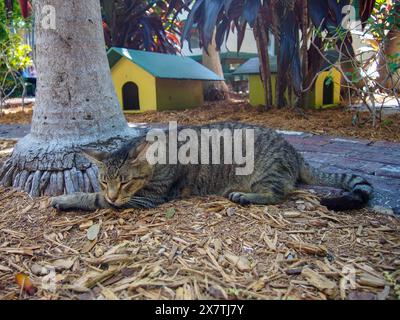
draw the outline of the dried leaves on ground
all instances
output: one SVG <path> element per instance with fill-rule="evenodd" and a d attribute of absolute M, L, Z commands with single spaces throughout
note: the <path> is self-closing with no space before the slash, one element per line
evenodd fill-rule
<path fill-rule="evenodd" d="M 47 198 L 32 199 L 25 194 L 0 188 L 0 299 L 259 299 L 395 299 L 400 297 L 400 227 L 399 218 L 377 214 L 369 209 L 348 213 L 333 213 L 320 206 L 316 194 L 300 191 L 282 205 L 242 207 L 234 205 L 225 199 L 216 197 L 195 198 L 173 202 L 151 210 L 99 211 L 85 214 L 81 212 L 59 213 L 49 207 Z M 307 120 L 289 110 L 273 110 L 267 113 L 259 112 L 246 104 L 229 102 L 181 112 L 159 112 L 130 115 L 128 119 L 135 122 L 154 122 L 177 121 L 181 124 L 229 120 L 256 123 L 287 130 L 301 130 L 374 139 L 400 141 L 400 116 L 394 115 L 387 124 L 377 129 L 352 127 L 350 112 L 341 110 L 311 111 Z M 22 123 L 30 121 L 30 112 L 0 119 L 0 123 L 9 121 Z M 0 164 L 10 153 L 15 141 L 1 141 Z"/>
<path fill-rule="evenodd" d="M 258 124 L 277 129 L 312 132 L 316 134 L 325 134 L 374 140 L 383 140 L 396 142 L 400 142 L 400 114 L 386 115 L 381 123 L 374 128 L 370 123 L 364 121 L 370 117 L 367 112 L 359 113 L 359 124 L 353 125 L 354 119 L 356 112 L 344 107 L 329 109 L 318 110 L 310 109 L 304 110 L 304 115 L 301 115 L 291 108 L 273 109 L 267 112 L 262 111 L 262 109 L 253 107 L 242 100 L 230 100 L 214 103 L 210 103 L 202 107 L 188 110 L 157 112 L 147 112 L 135 114 L 126 114 L 126 118 L 131 122 L 162 123 L 160 122 L 176 121 L 180 124 L 197 124 L 208 123 L 218 121 L 239 121 Z M 4 110 L 5 114 L 0 115 L 0 124 L 29 124 L 32 116 L 32 109 L 28 107 L 23 110 L 19 107 Z"/>
<path fill-rule="evenodd" d="M 195 198 L 173 202 L 151 210 L 128 210 L 122 211 L 102 210 L 85 214 L 81 212 L 60 213 L 49 207 L 47 198 L 32 200 L 24 193 L 0 189 L 0 299 L 236 299 L 394 299 L 400 296 L 400 223 L 397 217 L 380 215 L 365 210 L 344 214 L 330 212 L 320 206 L 316 194 L 300 190 L 282 205 L 241 207 L 219 197 Z"/>
<path fill-rule="evenodd" d="M 32 105 L 28 105 L 24 107 L 19 106 L 17 107 L 11 107 L 6 109 L 0 110 L 0 124 L 28 124 L 31 122 L 32 116 Z"/>
<path fill-rule="evenodd" d="M 280 109 L 274 108 L 266 112 L 260 108 L 252 107 L 248 103 L 238 100 L 231 100 L 222 102 L 208 104 L 203 107 L 190 110 L 180 111 L 150 112 L 135 114 L 126 114 L 128 121 L 146 123 L 151 122 L 161 123 L 171 121 L 176 121 L 180 124 L 201 124 L 222 121 L 237 121 L 251 123 L 270 127 L 276 129 L 311 132 L 320 135 L 324 134 L 348 137 L 361 138 L 372 140 L 384 140 L 396 142 L 400 142 L 400 114 L 387 115 L 382 122 L 375 128 L 369 123 L 362 124 L 370 115 L 365 112 L 359 115 L 361 124 L 354 126 L 353 123 L 355 112 L 343 107 L 319 110 L 310 109 L 304 110 L 304 115 L 301 115 L 291 108 L 284 108 Z"/>

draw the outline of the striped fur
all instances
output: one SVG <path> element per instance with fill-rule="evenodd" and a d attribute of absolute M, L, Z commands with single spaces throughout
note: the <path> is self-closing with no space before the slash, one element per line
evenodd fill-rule
<path fill-rule="evenodd" d="M 373 192 L 373 188 L 367 180 L 359 176 L 352 174 L 330 173 L 323 172 L 311 167 L 303 161 L 300 172 L 300 177 L 301 181 L 307 184 L 327 186 L 343 189 L 347 191 L 343 196 L 335 198 L 325 198 L 321 200 L 321 204 L 326 205 L 330 210 L 340 211 L 356 209 L 359 209 L 364 207 L 371 197 Z"/>
<path fill-rule="evenodd" d="M 297 183 L 302 182 L 307 184 L 338 187 L 348 191 L 342 197 L 331 199 L 323 199 L 322 204 L 326 205 L 329 209 L 338 210 L 358 209 L 366 205 L 372 194 L 372 187 L 364 178 L 355 175 L 334 173 L 325 173 L 309 166 L 295 148 L 274 131 L 263 127 L 239 123 L 219 123 L 202 126 L 191 126 L 199 135 L 201 129 L 254 129 L 255 139 L 254 172 L 247 176 L 236 176 L 236 164 L 227 165 L 222 164 L 214 165 L 195 164 L 185 165 L 158 165 L 150 166 L 143 155 L 148 144 L 143 137 L 134 140 L 119 150 L 111 154 L 100 153 L 92 150 L 86 150 L 86 154 L 99 168 L 99 178 L 102 188 L 101 193 L 91 194 L 79 194 L 52 198 L 52 205 L 60 210 L 77 209 L 92 210 L 96 208 L 112 207 L 123 208 L 151 208 L 171 200 L 192 196 L 217 195 L 223 196 L 238 204 L 245 205 L 251 204 L 264 205 L 281 203 L 296 187 Z"/>

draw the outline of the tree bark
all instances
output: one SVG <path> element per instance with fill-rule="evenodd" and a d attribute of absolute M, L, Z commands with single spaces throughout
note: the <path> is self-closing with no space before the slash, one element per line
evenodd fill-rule
<path fill-rule="evenodd" d="M 220 56 L 219 52 L 216 47 L 215 32 L 214 33 L 212 43 L 208 46 L 207 51 L 204 47 L 203 52 L 203 65 L 221 77 L 224 77 Z M 229 89 L 225 81 L 209 81 L 204 83 L 204 94 L 205 100 L 210 101 L 218 101 L 227 99 L 229 96 Z"/>
<path fill-rule="evenodd" d="M 395 72 L 390 72 L 389 63 L 393 62 L 399 65 L 400 61 L 399 57 L 393 58 L 397 53 L 398 54 L 400 50 L 400 30 L 397 28 L 389 31 L 385 39 L 384 47 L 384 51 L 382 53 L 378 62 L 378 70 L 379 74 L 378 83 L 387 90 L 393 90 L 400 91 L 400 80 L 399 69 Z"/>
<path fill-rule="evenodd" d="M 270 67 L 270 62 L 268 49 L 269 39 L 268 30 L 266 27 L 266 22 L 263 18 L 262 11 L 257 18 L 256 23 L 253 29 L 254 34 L 257 45 L 257 49 L 259 54 L 261 79 L 263 83 L 264 92 L 265 98 L 265 107 L 264 105 L 266 111 L 272 107 L 273 103 L 272 87 Z M 265 9 L 263 6 L 261 10 Z"/>
<path fill-rule="evenodd" d="M 308 60 L 308 40 L 309 42 L 308 33 L 309 22 L 308 11 L 308 0 L 302 0 L 302 44 L 301 48 L 302 62 L 302 69 L 303 79 L 302 89 L 307 87 Z M 300 95 L 299 100 L 298 106 L 305 108 L 306 99 L 307 93 L 302 91 Z"/>
<path fill-rule="evenodd" d="M 55 195 L 80 191 L 95 191 L 99 189 L 96 175 L 98 169 L 79 153 L 82 147 L 91 147 L 112 150 L 135 134 L 128 127 L 114 91 L 105 49 L 99 0 L 35 0 L 36 65 L 38 76 L 38 86 L 30 134 L 19 141 L 15 148 L 11 158 L 7 160 L 0 172 L 0 183 L 6 187 L 12 187 L 29 192 L 32 196 Z M 44 10 L 46 5 L 55 8 L 55 28 L 49 28 L 42 20 L 48 18 L 48 11 Z"/>
<path fill-rule="evenodd" d="M 280 63 L 281 57 L 281 24 L 282 26 L 281 20 L 282 8 L 283 4 L 276 0 L 271 1 L 272 15 L 273 30 L 275 38 L 275 44 L 277 55 L 277 59 L 278 63 L 277 66 L 276 85 L 275 89 L 276 105 L 279 109 L 286 105 L 285 92 L 287 87 L 287 83 L 288 79 L 287 80 L 286 70 L 282 70 L 282 67 Z"/>

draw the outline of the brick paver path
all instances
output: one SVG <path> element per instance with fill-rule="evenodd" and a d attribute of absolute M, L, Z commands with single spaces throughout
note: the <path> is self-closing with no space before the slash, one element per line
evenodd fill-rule
<path fill-rule="evenodd" d="M 389 142 L 373 142 L 368 140 L 341 138 L 330 136 L 322 136 L 305 133 L 287 133 L 283 132 L 284 136 L 297 150 L 301 152 L 311 165 L 327 172 L 351 172 L 365 177 L 374 187 L 374 198 L 371 202 L 371 206 L 381 206 L 389 208 L 393 208 L 398 212 L 400 205 L 400 144 Z"/>
<path fill-rule="evenodd" d="M 370 204 L 372 206 L 379 206 L 389 208 L 394 208 L 396 213 L 400 213 L 400 144 L 388 142 L 374 142 L 367 140 L 342 138 L 331 136 L 323 136 L 306 133 L 292 132 L 281 131 L 281 133 L 295 148 L 301 152 L 311 165 L 319 168 L 324 171 L 331 172 L 347 172 L 357 174 L 364 177 L 373 184 L 375 190 L 373 199 Z M 17 139 L 22 137 L 29 132 L 29 125 L 0 125 L 0 139 Z"/>
<path fill-rule="evenodd" d="M 7 124 L 0 124 L 0 139 L 19 139 L 23 137 L 29 133 L 30 131 L 30 125 Z"/>

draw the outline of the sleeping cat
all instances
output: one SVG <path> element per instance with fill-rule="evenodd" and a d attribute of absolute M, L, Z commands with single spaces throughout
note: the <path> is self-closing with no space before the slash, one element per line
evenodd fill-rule
<path fill-rule="evenodd" d="M 136 138 L 115 152 L 108 153 L 91 150 L 83 150 L 84 154 L 99 167 L 99 180 L 101 187 L 101 193 L 79 193 L 51 198 L 51 205 L 60 210 L 93 210 L 103 208 L 152 208 L 169 201 L 192 196 L 218 195 L 226 197 L 233 202 L 242 205 L 265 205 L 281 203 L 295 188 L 297 183 L 302 183 L 342 188 L 348 191 L 339 197 L 322 199 L 321 204 L 337 211 L 363 208 L 370 199 L 373 190 L 371 185 L 362 177 L 350 174 L 332 173 L 325 173 L 309 166 L 298 152 L 276 132 L 264 127 L 239 123 L 219 123 L 200 126 L 180 127 L 177 132 L 189 128 L 200 134 L 202 129 L 254 130 L 254 171 L 248 175 L 237 175 L 237 164 L 181 164 L 150 164 L 146 155 L 149 148 L 152 144 L 143 137 Z M 225 137 L 219 142 L 223 153 L 223 142 Z M 178 147 L 182 146 L 185 142 L 179 142 Z M 167 140 L 170 132 L 166 132 Z"/>

